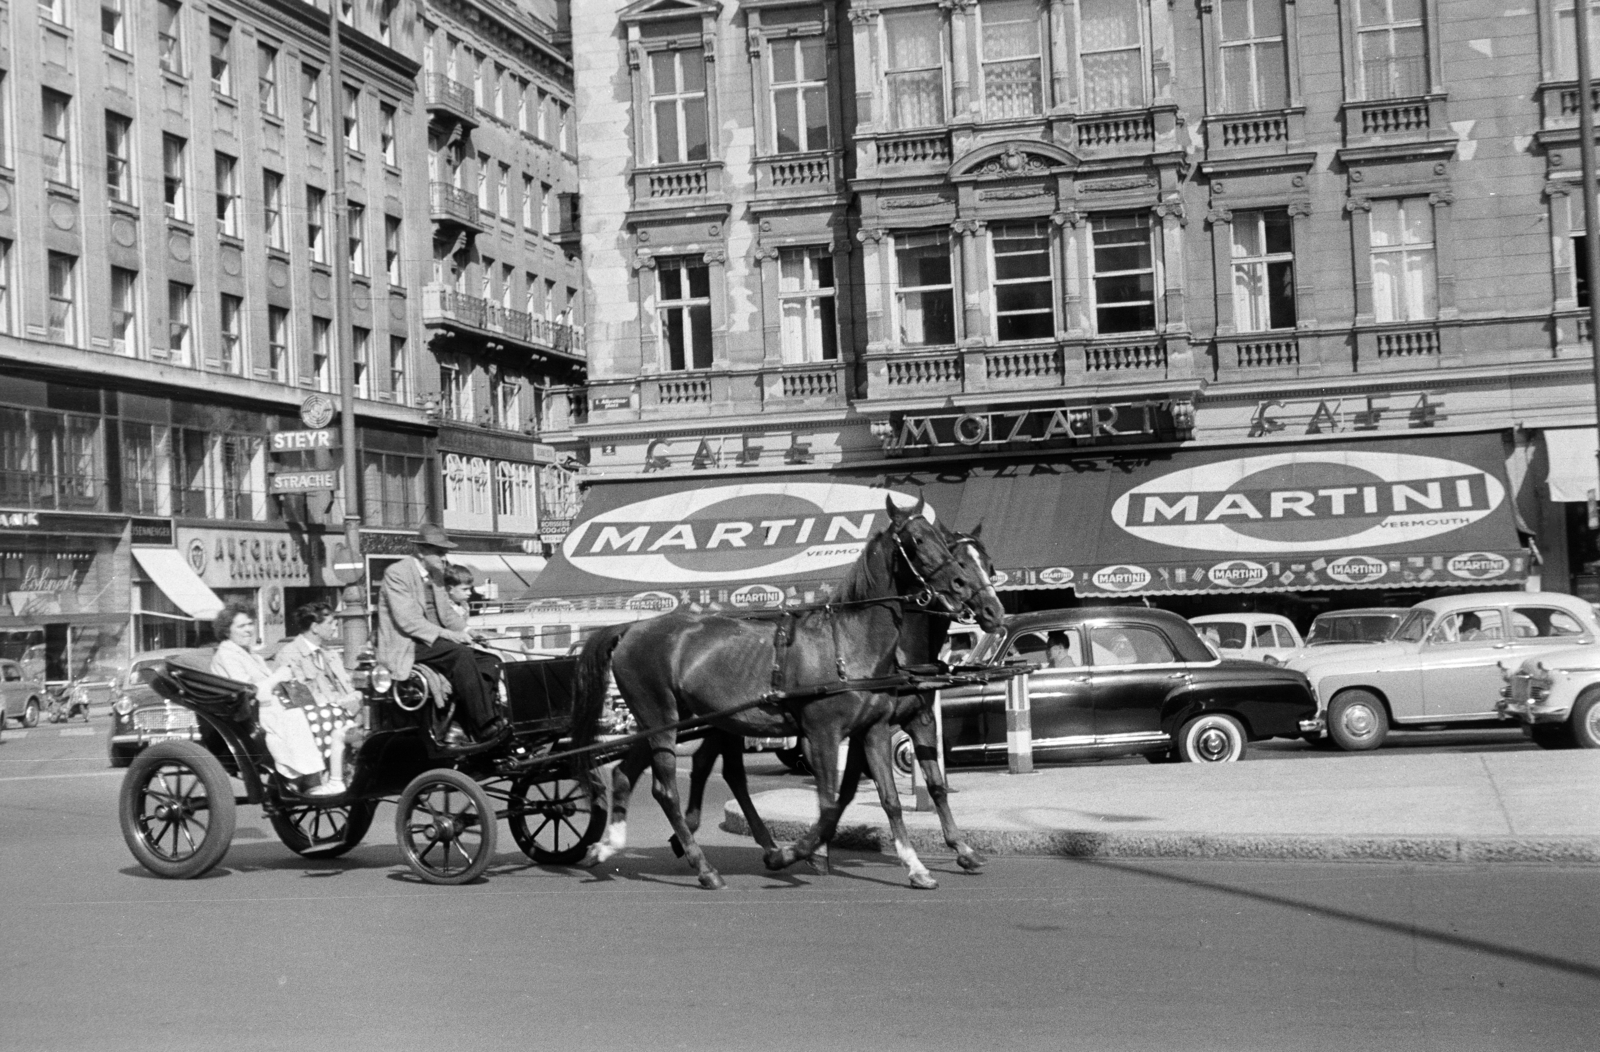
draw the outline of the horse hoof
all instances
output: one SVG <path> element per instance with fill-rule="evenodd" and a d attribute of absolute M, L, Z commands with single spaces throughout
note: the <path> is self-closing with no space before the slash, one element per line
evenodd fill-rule
<path fill-rule="evenodd" d="M 763 857 L 764 865 L 768 870 L 777 871 L 785 869 L 794 860 L 790 858 L 786 859 L 784 849 L 774 848 L 764 852 Z"/>
<path fill-rule="evenodd" d="M 726 882 L 722 879 L 718 873 L 700 873 L 699 880 L 701 887 L 707 890 L 724 890 L 726 887 Z"/>
<path fill-rule="evenodd" d="M 591 845 L 582 859 L 575 864 L 581 868 L 594 868 L 602 861 L 598 845 Z"/>
<path fill-rule="evenodd" d="M 680 858 L 684 856 L 685 850 L 677 834 L 672 834 L 669 839 L 669 845 L 675 856 Z"/>
<path fill-rule="evenodd" d="M 938 882 L 931 875 L 925 874 L 912 874 L 909 879 L 910 885 L 915 888 L 927 890 L 933 890 L 938 888 Z"/>
<path fill-rule="evenodd" d="M 978 853 L 974 852 L 970 854 L 958 855 L 957 862 L 959 867 L 969 872 L 977 872 L 987 861 L 986 857 Z"/>

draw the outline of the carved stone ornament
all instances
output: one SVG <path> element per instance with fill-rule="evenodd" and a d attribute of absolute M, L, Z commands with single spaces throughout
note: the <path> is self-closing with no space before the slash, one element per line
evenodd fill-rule
<path fill-rule="evenodd" d="M 1447 206 L 1453 205 L 1454 199 L 1453 191 L 1445 189 L 1429 193 L 1429 201 L 1431 205 L 1438 206 L 1442 205 Z"/>
<path fill-rule="evenodd" d="M 631 264 L 633 270 L 638 271 L 642 269 L 647 269 L 654 270 L 656 266 L 656 260 L 648 253 L 640 252 L 635 254 Z"/>
<path fill-rule="evenodd" d="M 1038 186 L 1025 186 L 1021 187 L 1002 187 L 978 191 L 978 199 L 983 200 L 1020 200 L 1046 196 L 1050 193 L 1046 188 Z"/>
<path fill-rule="evenodd" d="M 1027 153 L 1012 143 L 1003 153 L 986 161 L 973 174 L 982 177 L 1028 175 L 1044 174 L 1051 166 L 1048 160 L 1035 154 Z"/>
<path fill-rule="evenodd" d="M 727 254 L 724 248 L 713 248 L 705 252 L 703 258 L 704 262 L 709 265 L 714 264 L 725 264 L 727 261 Z"/>
<path fill-rule="evenodd" d="M 643 64 L 644 48 L 640 45 L 636 43 L 630 43 L 628 47 L 628 63 L 631 70 L 639 70 Z"/>
<path fill-rule="evenodd" d="M 1300 218 L 1309 217 L 1312 213 L 1312 203 L 1308 200 L 1296 200 L 1288 203 L 1287 208 L 1288 215 L 1292 218 Z"/>
<path fill-rule="evenodd" d="M 887 230 L 880 228 L 864 228 L 857 231 L 856 236 L 857 240 L 863 244 L 881 242 L 887 235 Z"/>
<path fill-rule="evenodd" d="M 874 8 L 859 8 L 849 11 L 849 21 L 854 25 L 865 25 L 877 19 L 880 12 Z"/>
<path fill-rule="evenodd" d="M 1206 215 L 1206 222 L 1214 226 L 1220 224 L 1231 224 L 1234 215 L 1230 209 L 1223 207 L 1209 209 Z"/>
<path fill-rule="evenodd" d="M 935 193 L 922 195 L 885 198 L 881 200 L 880 207 L 886 209 L 905 209 L 937 206 L 944 203 L 944 197 Z"/>
<path fill-rule="evenodd" d="M 1370 213 L 1372 209 L 1372 203 L 1369 199 L 1361 197 L 1354 197 L 1347 200 L 1344 204 L 1344 210 L 1348 213 L 1365 212 Z"/>
<path fill-rule="evenodd" d="M 981 220 L 972 220 L 959 220 L 951 224 L 951 231 L 962 236 L 976 236 L 986 228 L 986 223 Z"/>
<path fill-rule="evenodd" d="M 1563 181 L 1548 181 L 1544 184 L 1543 193 L 1545 197 L 1569 196 L 1572 192 L 1573 188 L 1571 184 Z"/>
<path fill-rule="evenodd" d="M 1066 209 L 1051 213 L 1050 220 L 1057 228 L 1070 225 L 1074 228 L 1081 227 L 1087 220 L 1086 214 L 1075 209 Z"/>
<path fill-rule="evenodd" d="M 1152 212 L 1158 217 L 1163 219 L 1170 218 L 1176 218 L 1181 227 L 1187 225 L 1186 211 L 1183 203 L 1179 198 L 1159 203 L 1152 207 Z"/>
<path fill-rule="evenodd" d="M 758 243 L 753 253 L 753 258 L 758 261 L 778 261 L 780 254 L 780 249 L 776 246 L 763 245 Z"/>

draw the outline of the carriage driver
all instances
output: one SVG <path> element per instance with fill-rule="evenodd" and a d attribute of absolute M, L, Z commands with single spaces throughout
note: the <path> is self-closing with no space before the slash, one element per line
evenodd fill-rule
<path fill-rule="evenodd" d="M 430 523 L 422 525 L 415 538 L 415 555 L 392 565 L 383 576 L 378 609 L 377 657 L 398 680 L 409 676 L 414 663 L 424 664 L 445 676 L 450 681 L 464 729 L 480 742 L 499 737 L 509 726 L 497 709 L 501 662 L 496 656 L 472 648 L 473 638 L 455 615 L 444 587 L 445 553 L 455 547 L 441 527 Z"/>

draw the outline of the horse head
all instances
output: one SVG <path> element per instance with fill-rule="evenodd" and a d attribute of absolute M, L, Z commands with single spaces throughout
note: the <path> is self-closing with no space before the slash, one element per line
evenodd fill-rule
<path fill-rule="evenodd" d="M 994 564 L 980 538 L 982 528 L 981 524 L 968 533 L 947 529 L 947 545 L 957 558 L 971 564 L 981 585 L 980 590 L 970 608 L 971 617 L 986 631 L 992 631 L 1001 626 L 1005 612 L 993 583 Z"/>
<path fill-rule="evenodd" d="M 912 594 L 927 594 L 929 601 L 936 600 L 952 615 L 959 618 L 974 616 L 985 630 L 992 631 L 1000 626 L 1004 614 L 986 569 L 986 556 L 976 557 L 982 546 L 971 537 L 971 549 L 951 544 L 956 535 L 924 518 L 924 502 L 920 497 L 914 508 L 902 509 L 886 498 L 890 524 L 888 530 L 899 552 L 903 586 Z"/>

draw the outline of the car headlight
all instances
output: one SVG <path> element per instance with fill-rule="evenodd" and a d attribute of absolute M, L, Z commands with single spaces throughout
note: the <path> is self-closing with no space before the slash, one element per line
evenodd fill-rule
<path fill-rule="evenodd" d="M 126 695 L 119 695 L 113 703 L 112 708 L 115 713 L 121 717 L 126 717 L 133 711 L 136 706 L 132 699 Z"/>
<path fill-rule="evenodd" d="M 393 687 L 393 675 L 389 669 L 379 665 L 371 671 L 369 681 L 372 690 L 378 693 L 386 693 Z"/>
<path fill-rule="evenodd" d="M 1275 656 L 1270 654 L 1266 654 L 1263 659 L 1266 664 L 1276 666 L 1283 664 L 1283 662 Z"/>

